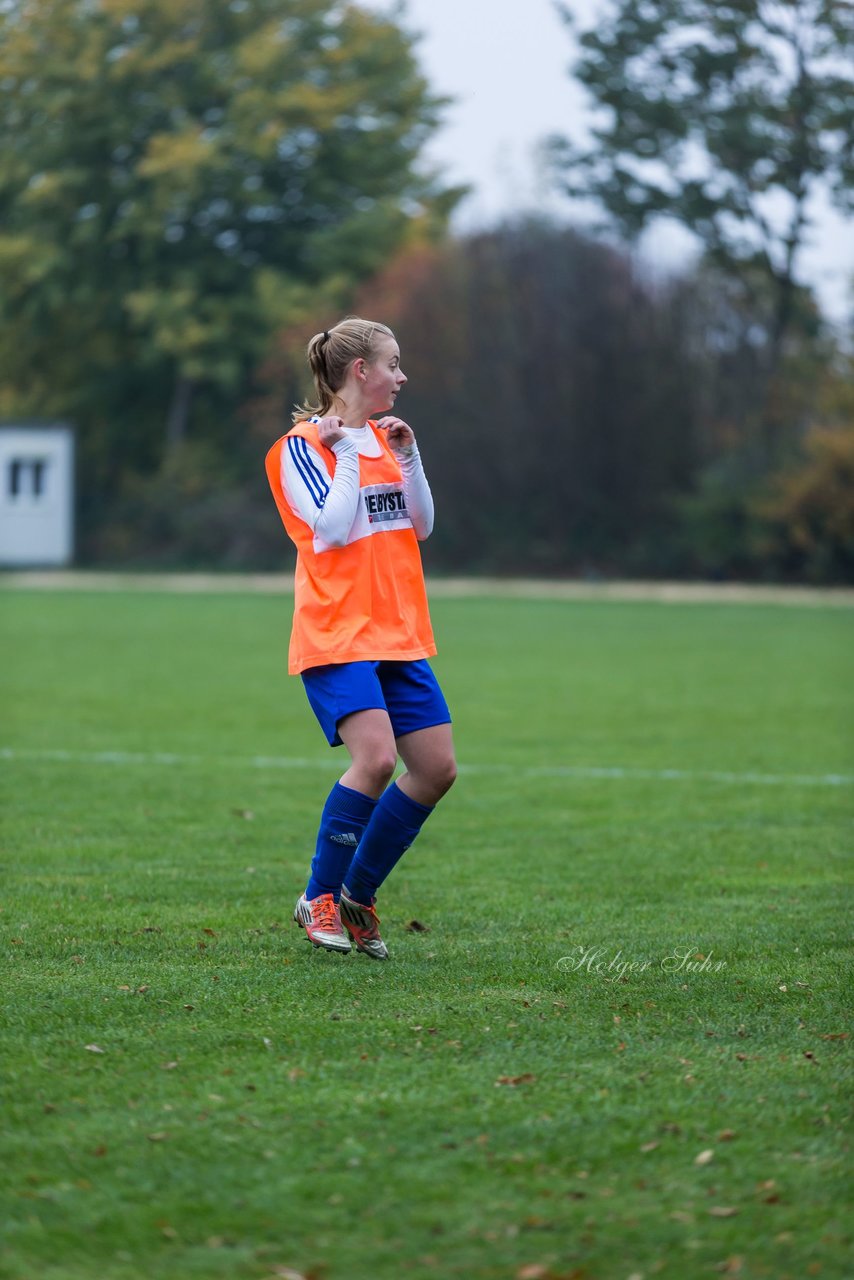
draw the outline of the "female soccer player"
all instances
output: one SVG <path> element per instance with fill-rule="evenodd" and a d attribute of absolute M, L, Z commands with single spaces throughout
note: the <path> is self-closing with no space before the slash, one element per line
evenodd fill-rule
<path fill-rule="evenodd" d="M 330 793 L 323 809 L 308 885 L 295 906 L 294 919 L 314 945 L 345 953 L 355 948 L 376 960 L 389 957 L 375 909 L 376 893 L 457 776 L 449 710 L 427 658 L 436 652 L 429 616 L 418 542 L 427 538 L 433 527 L 433 503 L 412 428 L 395 415 L 372 420 L 370 415 L 391 410 L 406 380 L 394 334 L 385 325 L 351 317 L 310 339 L 307 350 L 318 401 L 295 412 L 293 427 L 267 454 L 267 474 L 280 515 L 297 551 L 294 619 L 289 652 L 289 673 L 301 675 L 311 705 L 331 746 L 345 744 L 351 763 Z M 391 783 L 399 754 L 407 771 Z"/>

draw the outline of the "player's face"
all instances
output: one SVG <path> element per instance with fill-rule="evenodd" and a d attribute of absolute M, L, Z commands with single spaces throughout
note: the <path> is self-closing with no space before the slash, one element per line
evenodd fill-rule
<path fill-rule="evenodd" d="M 407 380 L 400 366 L 400 351 L 397 343 L 392 337 L 383 337 L 376 345 L 374 356 L 371 362 L 365 366 L 366 377 L 365 394 L 369 401 L 371 412 L 393 409 L 397 395 Z"/>

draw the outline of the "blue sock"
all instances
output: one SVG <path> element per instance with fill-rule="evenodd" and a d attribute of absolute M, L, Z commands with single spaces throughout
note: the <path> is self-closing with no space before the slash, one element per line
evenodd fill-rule
<path fill-rule="evenodd" d="M 336 782 L 327 798 L 322 814 L 310 876 L 305 894 L 310 901 L 321 894 L 333 893 L 336 903 L 340 896 L 341 885 L 362 835 L 378 802 L 370 797 Z"/>
<path fill-rule="evenodd" d="M 417 836 L 433 809 L 410 799 L 393 781 L 378 801 L 372 817 L 344 878 L 349 893 L 355 901 L 370 906 L 378 889 Z"/>

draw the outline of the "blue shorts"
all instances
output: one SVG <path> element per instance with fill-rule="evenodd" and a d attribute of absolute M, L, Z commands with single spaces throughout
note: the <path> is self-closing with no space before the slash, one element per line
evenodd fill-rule
<path fill-rule="evenodd" d="M 428 661 L 423 659 L 415 661 L 362 661 L 313 667 L 301 673 L 310 704 L 331 746 L 342 745 L 337 726 L 343 718 L 358 711 L 369 709 L 382 709 L 388 712 L 395 739 L 414 731 L 450 722 L 451 718 L 447 704 Z"/>

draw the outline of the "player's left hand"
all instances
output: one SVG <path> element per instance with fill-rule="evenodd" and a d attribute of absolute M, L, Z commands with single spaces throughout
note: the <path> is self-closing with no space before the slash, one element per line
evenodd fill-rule
<path fill-rule="evenodd" d="M 415 444 L 416 442 L 413 430 L 406 422 L 394 416 L 387 416 L 377 420 L 377 426 L 386 432 L 389 445 L 394 452 L 399 452 Z"/>

